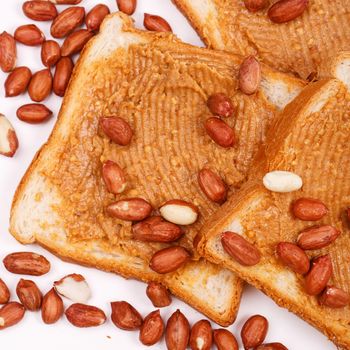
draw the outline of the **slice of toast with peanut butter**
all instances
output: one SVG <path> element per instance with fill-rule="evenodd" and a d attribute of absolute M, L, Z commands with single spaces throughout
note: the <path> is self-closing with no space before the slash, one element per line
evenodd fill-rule
<path fill-rule="evenodd" d="M 252 96 L 243 95 L 238 89 L 237 75 L 242 58 L 229 53 L 223 53 L 194 47 L 183 43 L 170 33 L 155 33 L 136 30 L 130 18 L 118 12 L 106 18 L 99 34 L 88 43 L 76 67 L 62 106 L 58 120 L 50 139 L 40 150 L 23 179 L 14 198 L 10 226 L 11 233 L 22 243 L 38 243 L 65 259 L 146 281 L 160 281 L 176 295 L 218 323 L 226 326 L 234 321 L 240 300 L 242 283 L 234 274 L 199 257 L 193 245 L 193 240 L 200 229 L 205 218 L 217 210 L 220 205 L 210 201 L 202 191 L 197 181 L 198 173 L 205 166 L 220 175 L 229 188 L 229 195 L 244 182 L 252 159 L 264 137 L 266 128 L 284 106 L 304 88 L 304 82 L 263 66 L 261 88 Z M 198 221 L 193 224 L 181 227 L 183 238 L 171 244 L 135 240 L 133 222 L 111 216 L 107 210 L 113 202 L 138 197 L 137 203 L 145 204 L 144 199 L 153 207 L 153 215 L 159 215 L 159 207 L 166 201 L 176 199 L 189 202 L 199 209 Z M 235 147 L 221 148 L 208 137 L 203 124 L 210 113 L 207 104 L 208 95 L 219 92 L 231 97 L 236 116 L 225 119 L 236 134 Z M 184 266 L 171 273 L 161 274 L 150 261 L 155 253 L 173 245 L 192 257 Z M 124 173 L 127 186 L 111 193 L 103 180 L 103 166 L 108 161 L 115 162 Z M 107 116 L 109 121 L 122 119 L 132 130 L 121 128 L 122 133 L 126 130 L 132 142 L 117 141 L 125 145 L 114 143 L 101 124 Z M 129 210 L 129 202 L 124 202 L 123 210 Z"/>
<path fill-rule="evenodd" d="M 229 199 L 205 225 L 205 233 L 198 247 L 199 251 L 212 262 L 227 267 L 274 299 L 276 303 L 288 309 L 319 329 L 339 346 L 350 350 L 350 231 L 349 227 L 350 185 L 350 175 L 348 170 L 350 165 L 350 53 L 343 53 L 335 59 L 329 72 L 331 77 L 309 85 L 299 96 L 286 107 L 280 118 L 275 121 L 268 132 L 266 144 L 261 150 L 252 168 L 250 178 L 237 194 Z M 291 173 L 278 173 L 274 171 L 287 171 Z"/>
<path fill-rule="evenodd" d="M 282 0 L 276 6 L 277 0 L 229 0 L 172 0 L 189 20 L 208 47 L 221 50 L 226 50 L 237 54 L 246 55 L 254 54 L 265 63 L 278 70 L 297 74 L 305 79 L 310 75 L 324 75 L 323 64 L 328 62 L 338 50 L 350 50 L 349 39 L 350 35 L 350 2 L 345 0 Z M 293 15 L 300 15 L 294 19 Z M 274 5 L 274 9 L 269 10 Z M 305 7 L 305 11 L 301 11 Z"/>

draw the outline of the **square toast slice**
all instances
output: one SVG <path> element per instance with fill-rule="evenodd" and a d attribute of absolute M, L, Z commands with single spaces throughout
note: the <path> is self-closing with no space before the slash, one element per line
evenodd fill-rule
<path fill-rule="evenodd" d="M 55 127 L 48 141 L 38 153 L 19 186 L 13 202 L 10 224 L 10 232 L 22 243 L 38 243 L 62 258 L 145 281 L 160 281 L 176 295 L 221 325 L 228 325 L 234 321 L 240 300 L 242 283 L 232 272 L 215 265 L 198 256 L 193 246 L 193 239 L 200 229 L 204 218 L 214 212 L 219 206 L 210 202 L 200 190 L 197 180 L 197 173 L 205 165 L 217 170 L 234 191 L 245 179 L 253 156 L 264 137 L 267 126 L 279 112 L 306 84 L 302 81 L 263 67 L 263 78 L 260 91 L 255 96 L 244 96 L 237 91 L 237 73 L 242 57 L 198 48 L 182 43 L 173 34 L 147 32 L 134 29 L 131 18 L 117 12 L 105 20 L 99 34 L 88 43 L 75 69 Z M 200 208 L 200 217 L 197 223 L 184 228 L 185 236 L 178 242 L 192 253 L 192 259 L 187 265 L 173 273 L 159 275 L 148 267 L 153 253 L 167 245 L 156 243 L 146 243 L 133 240 L 131 222 L 111 218 L 105 211 L 107 205 L 119 198 L 140 197 L 147 199 L 156 208 L 167 200 L 177 198 L 195 203 Z M 235 148 L 221 149 L 204 133 L 203 122 L 208 110 L 206 103 L 208 96 L 218 91 L 227 93 L 233 100 L 237 109 L 236 116 L 228 121 L 234 128 L 239 141 Z M 118 115 L 128 121 L 135 133 L 130 146 L 117 146 L 100 131 L 99 121 L 101 117 Z M 112 159 L 123 168 L 127 176 L 128 186 L 124 193 L 115 196 L 108 192 L 101 176 L 102 162 Z"/>
<path fill-rule="evenodd" d="M 272 298 L 277 304 L 290 310 L 320 330 L 339 346 L 350 349 L 350 305 L 340 308 L 331 308 L 320 304 L 318 296 L 309 296 L 305 290 L 305 276 L 296 273 L 284 265 L 278 257 L 276 251 L 277 244 L 281 242 L 297 243 L 299 232 L 313 226 L 332 225 L 342 233 L 332 244 L 316 250 L 305 250 L 310 259 L 327 254 L 332 258 L 333 274 L 328 284 L 339 288 L 350 294 L 350 238 L 349 219 L 346 213 L 350 203 L 350 148 L 349 144 L 350 124 L 350 53 L 345 52 L 335 59 L 329 71 L 330 78 L 321 80 L 306 87 L 300 95 L 286 107 L 280 118 L 272 125 L 268 133 L 266 145 L 262 148 L 253 165 L 250 178 L 237 194 L 229 199 L 227 203 L 210 218 L 205 226 L 205 234 L 198 246 L 199 251 L 212 262 L 228 268 L 237 273 L 243 279 L 261 290 Z M 254 266 L 242 266 L 231 257 L 223 248 L 221 240 L 222 233 L 228 231 L 234 232 L 244 237 L 261 252 L 261 261 Z M 287 193 L 270 192 L 263 184 L 263 178 L 266 173 L 276 170 L 281 170 L 293 172 L 302 178 L 303 185 L 300 190 Z M 328 207 L 328 214 L 318 221 L 303 221 L 292 215 L 291 204 L 299 198 L 310 198 L 322 201 Z"/>
<path fill-rule="evenodd" d="M 333 57 L 335 52 L 350 49 L 349 36 L 350 38 L 350 2 L 345 0 L 310 0 L 306 10 L 301 16 L 289 22 L 280 24 L 273 23 L 268 17 L 268 8 L 254 13 L 247 10 L 242 0 L 172 0 L 188 19 L 209 48 L 225 50 L 246 56 L 252 54 L 260 58 L 263 62 L 280 71 L 294 73 L 305 79 L 311 74 L 323 76 L 326 72 L 322 70 L 323 64 L 328 62 Z M 271 5 L 277 1 L 270 1 Z"/>

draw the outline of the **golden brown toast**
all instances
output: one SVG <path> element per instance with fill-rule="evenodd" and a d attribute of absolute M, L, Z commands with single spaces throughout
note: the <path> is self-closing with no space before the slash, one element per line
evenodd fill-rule
<path fill-rule="evenodd" d="M 219 205 L 211 203 L 201 191 L 197 181 L 197 173 L 204 165 L 215 169 L 231 187 L 231 192 L 244 181 L 252 159 L 270 122 L 278 113 L 304 86 L 304 82 L 264 67 L 260 92 L 252 96 L 245 96 L 237 90 L 237 74 L 242 58 L 231 54 L 211 51 L 184 44 L 171 34 L 145 32 L 134 29 L 131 19 L 120 12 L 108 17 L 103 24 L 100 34 L 91 40 L 81 56 L 63 103 L 57 124 L 47 144 L 41 149 L 18 188 L 13 204 L 10 229 L 13 235 L 23 243 L 39 243 L 63 258 L 146 281 L 155 280 L 162 282 L 175 294 L 221 325 L 233 323 L 239 305 L 242 283 L 232 272 L 200 259 L 193 247 L 193 240 L 206 217 L 218 209 Z M 105 212 L 106 207 L 118 198 L 141 197 L 147 199 L 156 209 L 166 200 L 177 198 L 196 204 L 201 212 L 197 223 L 183 228 L 186 234 L 178 243 L 192 252 L 192 261 L 175 273 L 160 275 L 151 270 L 148 265 L 153 253 L 167 245 L 141 242 L 132 239 L 131 222 L 114 219 Z M 234 148 L 224 149 L 213 143 L 205 133 L 203 122 L 208 114 L 207 97 L 217 91 L 224 92 L 233 99 L 237 116 L 226 121 L 234 128 L 238 141 Z M 118 146 L 101 132 L 99 122 L 102 116 L 118 115 L 130 123 L 135 134 L 129 146 Z M 107 191 L 101 175 L 102 164 L 106 160 L 114 160 L 125 170 L 128 184 L 126 191 L 117 197 Z"/>
<path fill-rule="evenodd" d="M 350 160 L 349 134 L 350 130 L 350 53 L 344 53 L 335 59 L 329 74 L 335 77 L 321 80 L 308 86 L 298 97 L 287 106 L 281 116 L 271 127 L 267 136 L 266 146 L 262 148 L 252 168 L 250 179 L 204 226 L 205 236 L 199 244 L 199 251 L 211 261 L 226 267 L 237 273 L 241 277 L 267 294 L 278 304 L 295 313 L 319 329 L 338 345 L 350 350 L 350 305 L 340 308 L 331 308 L 320 304 L 317 296 L 310 296 L 305 291 L 306 286 L 305 277 L 294 272 L 283 264 L 276 254 L 276 245 L 281 242 L 296 242 L 300 232 L 312 226 L 331 225 L 341 231 L 340 236 L 331 244 L 318 250 L 306 250 L 308 257 L 312 258 L 329 254 L 333 264 L 333 275 L 328 283 L 350 294 L 350 238 L 349 219 L 346 213 L 350 203 L 350 175 L 348 171 Z M 261 255 L 261 261 L 254 266 L 244 266 L 235 261 L 223 248 L 221 238 L 224 231 L 234 232 L 244 237 L 258 249 Z M 293 172 L 302 178 L 303 185 L 300 190 L 287 193 L 272 192 L 263 186 L 263 178 L 265 174 L 277 170 L 281 170 Z M 318 221 L 301 221 L 292 214 L 291 206 L 298 198 L 310 198 L 322 201 L 328 208 L 328 214 Z"/>
<path fill-rule="evenodd" d="M 335 53 L 341 50 L 350 50 L 349 39 L 350 35 L 350 2 L 345 0 L 310 0 L 307 8 L 303 15 L 289 22 L 280 24 L 273 23 L 267 16 L 268 8 L 254 13 L 248 11 L 242 0 L 225 1 L 221 0 L 172 0 L 189 20 L 209 48 L 224 50 L 243 55 L 253 54 L 258 56 L 262 61 L 280 71 L 295 73 L 305 79 L 312 73 L 317 73 L 322 76 L 327 73 L 321 69 Z M 272 0 L 271 5 L 278 1 Z"/>

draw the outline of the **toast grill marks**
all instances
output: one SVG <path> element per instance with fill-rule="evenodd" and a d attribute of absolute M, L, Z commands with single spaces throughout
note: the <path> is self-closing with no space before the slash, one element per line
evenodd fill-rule
<path fill-rule="evenodd" d="M 198 171 L 204 166 L 208 166 L 221 174 L 229 185 L 238 186 L 244 179 L 254 153 L 267 125 L 276 112 L 261 94 L 247 97 L 235 91 L 237 83 L 235 78 L 238 65 L 229 55 L 218 55 L 214 61 L 210 61 L 211 54 L 196 48 L 190 54 L 186 54 L 185 45 L 182 51 L 177 48 L 182 46 L 169 44 L 164 40 L 155 47 L 132 46 L 127 55 L 116 62 L 106 62 L 103 69 L 98 63 L 93 83 L 96 88 L 93 94 L 99 97 L 92 107 L 87 105 L 84 120 L 78 127 L 54 168 L 54 172 L 49 169 L 46 173 L 60 188 L 67 204 L 62 209 L 66 218 L 68 236 L 73 240 L 107 237 L 115 244 L 121 238 L 127 240 L 131 238 L 130 223 L 112 219 L 104 214 L 104 207 L 114 199 L 106 191 L 100 175 L 101 161 L 112 159 L 125 169 L 129 185 L 126 191 L 117 198 L 143 196 L 151 202 L 156 208 L 166 200 L 173 198 L 181 198 L 199 205 L 202 214 L 199 222 L 186 229 L 186 234 L 180 243 L 191 250 L 193 237 L 198 231 L 204 219 L 219 206 L 208 201 L 198 186 L 197 177 Z M 217 146 L 208 138 L 202 125 L 208 114 L 206 98 L 216 91 L 224 91 L 230 95 L 238 109 L 237 117 L 228 119 L 228 123 L 235 126 L 239 144 L 234 149 L 225 150 Z M 117 146 L 98 133 L 98 118 L 103 115 L 118 115 L 129 121 L 135 132 L 131 146 L 126 147 Z M 151 251 L 159 249 L 164 245 L 136 243 L 131 243 L 133 255 L 137 246 L 138 255 L 148 259 Z M 218 73 L 213 67 L 221 57 Z M 107 96 L 107 100 L 103 102 L 103 96 Z"/>
<path fill-rule="evenodd" d="M 349 226 L 345 216 L 345 210 L 349 206 L 350 190 L 350 175 L 346 170 L 350 165 L 348 136 L 350 131 L 350 93 L 339 81 L 329 80 L 310 87 L 287 108 L 286 112 L 269 134 L 265 153 L 260 159 L 260 164 L 256 165 L 257 180 L 252 180 L 246 184 L 238 195 L 240 202 L 226 217 L 221 213 L 221 220 L 234 231 L 239 231 L 258 247 L 263 257 L 261 263 L 252 268 L 244 268 L 233 262 L 222 250 L 218 229 L 210 229 L 206 246 L 206 256 L 217 263 L 221 263 L 237 272 L 243 278 L 269 294 L 277 303 L 288 308 L 319 328 L 332 339 L 347 349 L 350 345 L 350 306 L 336 310 L 319 306 L 317 298 L 308 296 L 304 291 L 304 279 L 287 268 L 275 257 L 275 246 L 282 241 L 295 242 L 299 232 L 305 228 L 315 225 L 332 224 L 343 232 L 338 239 L 328 247 L 317 251 L 308 251 L 309 258 L 330 253 L 334 270 L 333 277 L 329 284 L 337 286 L 350 293 L 350 245 Z M 266 172 L 277 168 L 292 171 L 302 176 L 304 183 L 302 190 L 293 193 L 279 194 L 267 191 L 261 184 L 261 179 Z M 322 220 L 315 222 L 307 222 L 292 218 L 290 203 L 301 197 L 318 198 L 328 205 L 330 212 Z M 329 90 L 311 107 L 305 107 L 309 99 L 317 89 Z M 321 112 L 311 113 L 304 111 L 320 108 Z M 322 100 L 326 100 L 326 105 L 322 107 Z M 226 231 L 226 227 L 219 231 Z"/>
<path fill-rule="evenodd" d="M 256 13 L 250 13 L 245 7 L 242 1 L 209 0 L 207 18 L 205 22 L 198 23 L 203 15 L 198 13 L 204 9 L 200 5 L 188 0 L 174 0 L 174 1 L 197 29 L 202 38 L 212 47 L 216 49 L 224 49 L 243 55 L 256 54 L 267 64 L 281 71 L 298 73 L 302 78 L 307 78 L 310 73 L 318 70 L 321 62 L 326 63 L 337 51 L 349 49 L 348 39 L 350 32 L 348 24 L 350 20 L 350 5 L 347 1 L 315 0 L 309 2 L 308 8 L 302 16 L 290 22 L 283 24 L 274 24 L 267 18 L 267 9 Z M 216 32 L 221 31 L 219 36 Z M 321 74 L 326 73 L 321 70 Z"/>

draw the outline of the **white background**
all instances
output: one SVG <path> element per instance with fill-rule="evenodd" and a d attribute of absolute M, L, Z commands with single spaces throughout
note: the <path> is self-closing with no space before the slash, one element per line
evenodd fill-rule
<path fill-rule="evenodd" d="M 46 276 L 33 278 L 44 293 L 51 288 L 52 282 L 69 273 L 80 273 L 85 276 L 91 287 L 93 296 L 89 303 L 101 307 L 109 317 L 110 312 L 109 301 L 125 300 L 132 303 L 144 316 L 153 310 L 153 306 L 145 295 L 145 285 L 135 281 L 128 281 L 118 276 L 62 262 L 51 254 L 36 246 L 25 247 L 16 242 L 8 232 L 8 224 L 11 201 L 16 187 L 35 153 L 46 140 L 55 122 L 62 99 L 51 97 L 44 103 L 54 111 L 54 117 L 43 125 L 28 125 L 16 119 L 16 111 L 19 106 L 30 102 L 28 96 L 24 95 L 19 97 L 5 99 L 3 85 L 5 74 L 0 72 L 0 112 L 7 116 L 16 129 L 20 144 L 19 150 L 14 158 L 10 159 L 0 156 L 0 260 L 9 253 L 16 251 L 30 250 L 44 254 L 52 264 L 52 270 Z M 22 322 L 16 326 L 0 332 L 0 349 L 16 349 L 22 348 L 39 350 L 48 349 L 52 350 L 65 348 L 70 349 L 101 350 L 144 349 L 138 340 L 138 333 L 119 330 L 109 321 L 104 325 L 97 328 L 79 329 L 72 326 L 64 317 L 56 325 L 46 326 L 41 320 L 40 313 L 27 312 Z M 280 341 L 290 349 L 297 350 L 334 350 L 335 346 L 320 333 L 295 316 L 280 308 L 261 293 L 250 287 L 246 287 L 237 321 L 229 329 L 233 331 L 241 345 L 240 330 L 244 322 L 250 315 L 258 313 L 268 317 L 270 324 L 267 342 Z M 138 27 L 142 28 L 143 12 L 161 15 L 168 20 L 176 34 L 185 41 L 197 45 L 202 45 L 196 34 L 183 17 L 169 0 L 138 0 L 139 4 L 134 17 Z M 17 26 L 33 22 L 23 15 L 21 7 L 24 0 L 0 1 L 0 31 L 5 30 L 12 34 Z M 26 65 L 34 71 L 41 69 L 40 48 L 31 48 L 18 44 L 18 65 Z M 160 311 L 165 319 L 179 307 L 192 323 L 204 317 L 182 302 L 175 300 L 171 306 Z M 6 281 L 12 292 L 12 299 L 16 300 L 15 289 L 19 276 L 10 274 L 0 262 L 0 277 Z M 82 5 L 88 10 L 100 2 L 96 0 L 83 0 Z M 102 0 L 112 11 L 116 10 L 116 0 Z M 49 37 L 49 24 L 40 21 L 38 25 Z M 165 345 L 161 343 L 152 349 L 165 349 Z M 60 5 L 59 10 L 65 8 Z M 65 299 L 66 307 L 69 303 Z"/>

